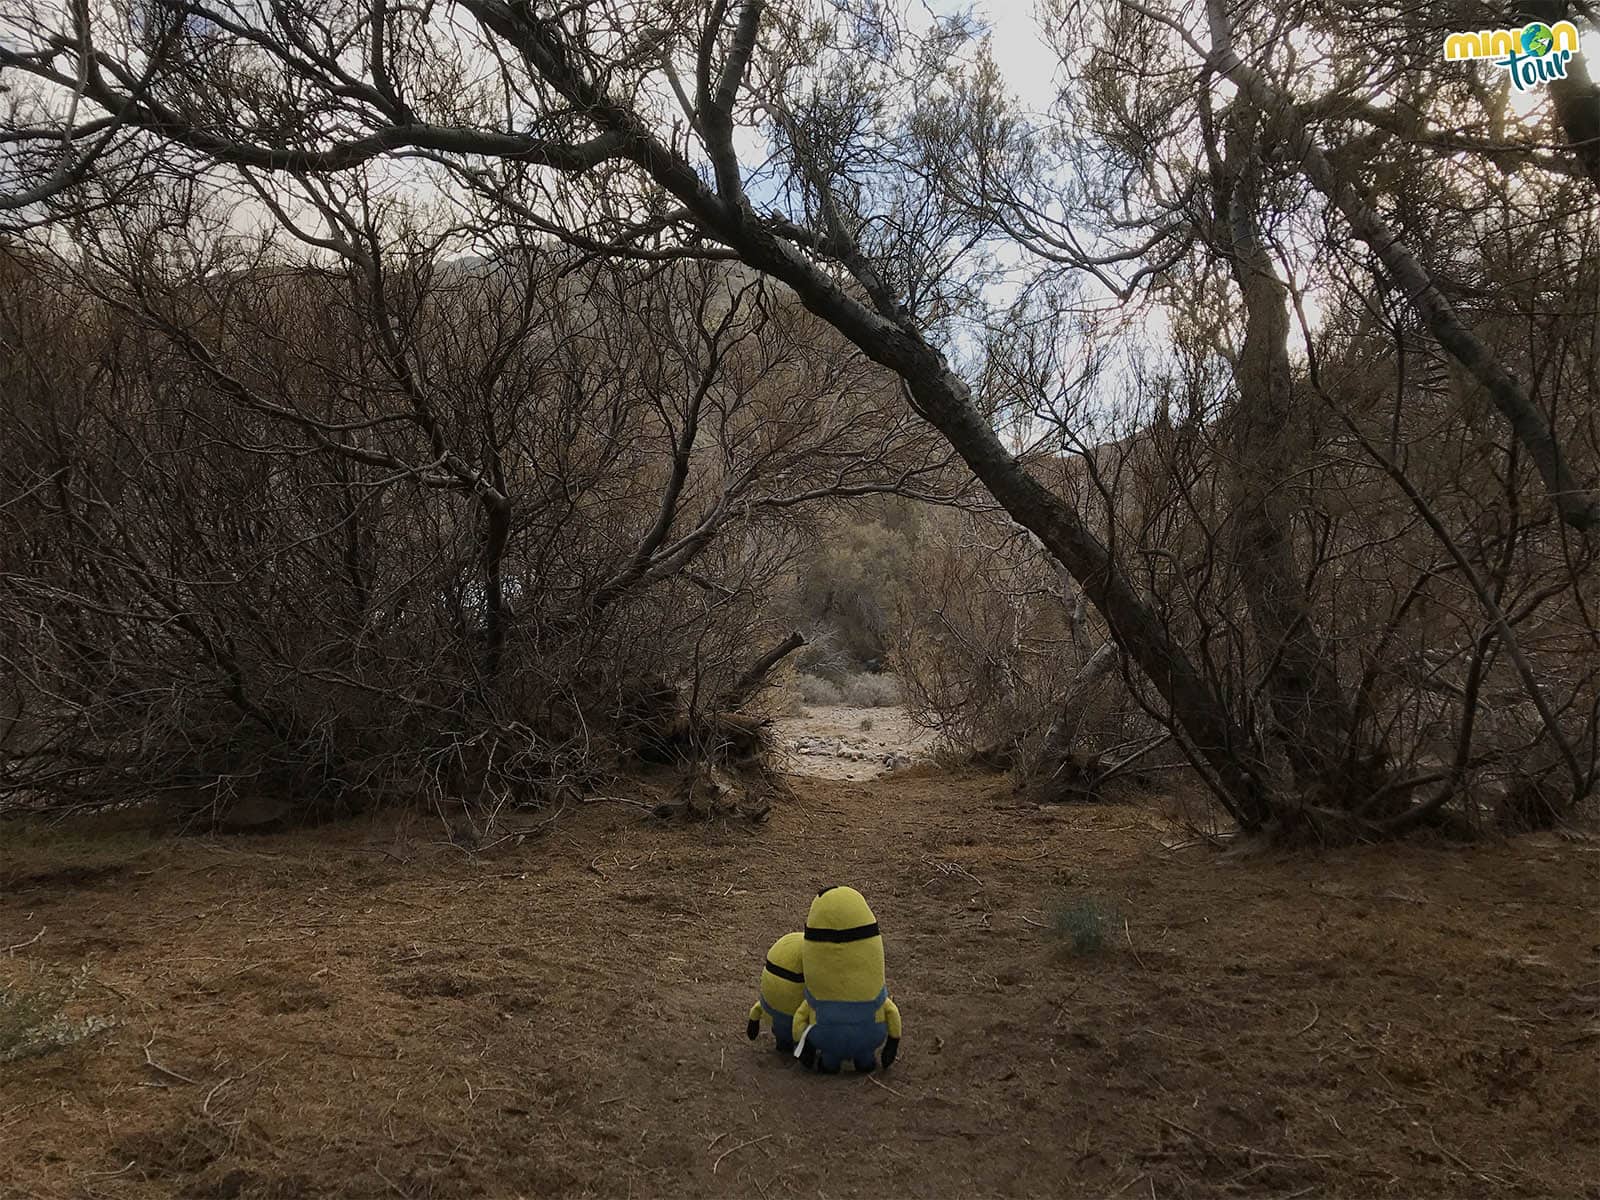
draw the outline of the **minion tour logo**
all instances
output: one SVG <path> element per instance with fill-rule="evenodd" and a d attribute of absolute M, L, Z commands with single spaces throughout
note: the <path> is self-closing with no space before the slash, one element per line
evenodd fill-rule
<path fill-rule="evenodd" d="M 1444 56 L 1448 61 L 1486 59 L 1507 71 L 1516 91 L 1527 91 L 1553 80 L 1566 78 L 1568 64 L 1580 45 L 1577 27 L 1571 21 L 1560 21 L 1552 26 L 1536 21 L 1518 29 L 1489 30 L 1473 33 L 1451 33 L 1444 41 Z"/>

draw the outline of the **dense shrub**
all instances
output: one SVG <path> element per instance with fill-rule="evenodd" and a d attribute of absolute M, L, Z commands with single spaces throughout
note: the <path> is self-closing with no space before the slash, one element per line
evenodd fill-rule
<path fill-rule="evenodd" d="M 244 255 L 196 213 L 182 233 L 130 206 L 127 224 L 99 232 L 80 271 L 37 255 L 5 259 L 0 317 L 0 490 L 11 499 L 0 511 L 0 676 L 0 806 L 106 806 L 158 794 L 219 814 L 254 796 L 281 797 L 303 810 L 332 811 L 382 798 L 530 802 L 566 792 L 645 744 L 693 753 L 695 722 L 747 697 L 743 675 L 786 632 L 770 598 L 792 571 L 816 511 L 835 491 L 891 488 L 926 445 L 873 366 L 838 349 L 816 320 L 753 276 L 708 263 L 662 270 L 588 265 L 544 247 L 508 246 L 494 259 L 447 260 L 434 244 L 372 212 L 379 276 L 326 268 L 271 244 Z"/>

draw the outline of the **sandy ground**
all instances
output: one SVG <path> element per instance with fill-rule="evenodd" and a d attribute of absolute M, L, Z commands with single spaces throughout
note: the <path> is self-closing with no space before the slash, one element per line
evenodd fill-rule
<path fill-rule="evenodd" d="M 845 705 L 808 706 L 799 714 L 779 718 L 774 722 L 781 769 L 791 774 L 814 778 L 863 781 L 929 760 L 937 735 L 913 723 L 904 707 L 862 708 Z"/>
<path fill-rule="evenodd" d="M 936 774 L 924 767 L 865 784 L 803 779 L 763 825 L 664 823 L 625 803 L 593 804 L 542 825 L 539 836 L 474 857 L 439 841 L 436 826 L 385 820 L 292 835 L 154 845 L 135 853 L 7 849 L 0 858 L 0 978 L 16 982 L 45 969 L 89 974 L 75 1011 L 114 1019 L 115 1028 L 64 1050 L 0 1067 L 0 1195 L 8 1197 L 976 1197 L 1595 1197 L 1600 1176 L 1600 938 L 1596 907 L 1600 846 L 1545 835 L 1469 848 L 1424 844 L 1238 860 L 1201 845 L 1162 850 L 1170 831 L 1147 807 L 1019 808 L 1001 779 Z M 761 957 L 773 937 L 798 925 L 818 885 L 860 885 L 885 929 L 891 988 L 906 1018 L 901 1058 L 886 1074 L 816 1077 L 743 1035 Z M 1099 952 L 1074 956 L 1051 926 L 1057 904 L 1086 897 L 1119 914 Z"/>

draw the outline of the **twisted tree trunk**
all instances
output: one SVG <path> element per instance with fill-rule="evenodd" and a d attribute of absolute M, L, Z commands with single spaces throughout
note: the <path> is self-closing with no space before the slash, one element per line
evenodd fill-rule
<path fill-rule="evenodd" d="M 1355 712 L 1337 680 L 1333 650 L 1318 627 L 1296 555 L 1285 483 L 1298 459 L 1293 442 L 1295 423 L 1293 378 L 1288 353 L 1289 316 L 1287 291 L 1262 241 L 1258 222 L 1259 150 L 1248 111 L 1236 110 L 1230 119 L 1219 191 L 1219 224 L 1227 231 L 1232 271 L 1245 302 L 1245 334 L 1234 371 L 1239 397 L 1228 424 L 1233 462 L 1230 484 L 1235 530 L 1235 559 L 1262 664 L 1264 699 L 1300 793 L 1318 789 L 1358 800 L 1369 791 L 1367 782 L 1347 779 L 1353 763 L 1371 764 L 1379 758 L 1372 750 L 1359 751 Z"/>
<path fill-rule="evenodd" d="M 1060 702 L 1037 755 L 1021 785 L 1027 788 L 1047 788 L 1073 754 L 1079 733 L 1091 703 L 1118 662 L 1116 643 L 1108 639 L 1083 663 Z"/>

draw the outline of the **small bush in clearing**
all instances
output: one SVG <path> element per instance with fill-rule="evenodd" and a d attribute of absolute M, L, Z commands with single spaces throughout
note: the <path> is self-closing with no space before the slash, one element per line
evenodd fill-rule
<path fill-rule="evenodd" d="M 108 1027 L 110 1022 L 98 1016 L 76 1021 L 65 1014 L 64 1009 L 77 995 L 86 977 L 82 972 L 66 982 L 40 973 L 32 979 L 16 983 L 0 984 L 0 1064 L 67 1046 Z"/>
<path fill-rule="evenodd" d="M 814 675 L 800 674 L 795 677 L 795 685 L 803 702 L 808 705 L 839 705 L 844 701 L 840 687 L 828 680 Z"/>
<path fill-rule="evenodd" d="M 1112 935 L 1118 918 L 1114 908 L 1097 899 L 1087 897 L 1061 901 L 1051 913 L 1051 929 L 1075 955 L 1088 955 L 1100 951 Z"/>
<path fill-rule="evenodd" d="M 898 705 L 903 701 L 897 680 L 892 675 L 863 673 L 849 674 L 841 678 L 839 686 L 843 696 L 843 702 L 856 707 L 888 707 Z"/>

